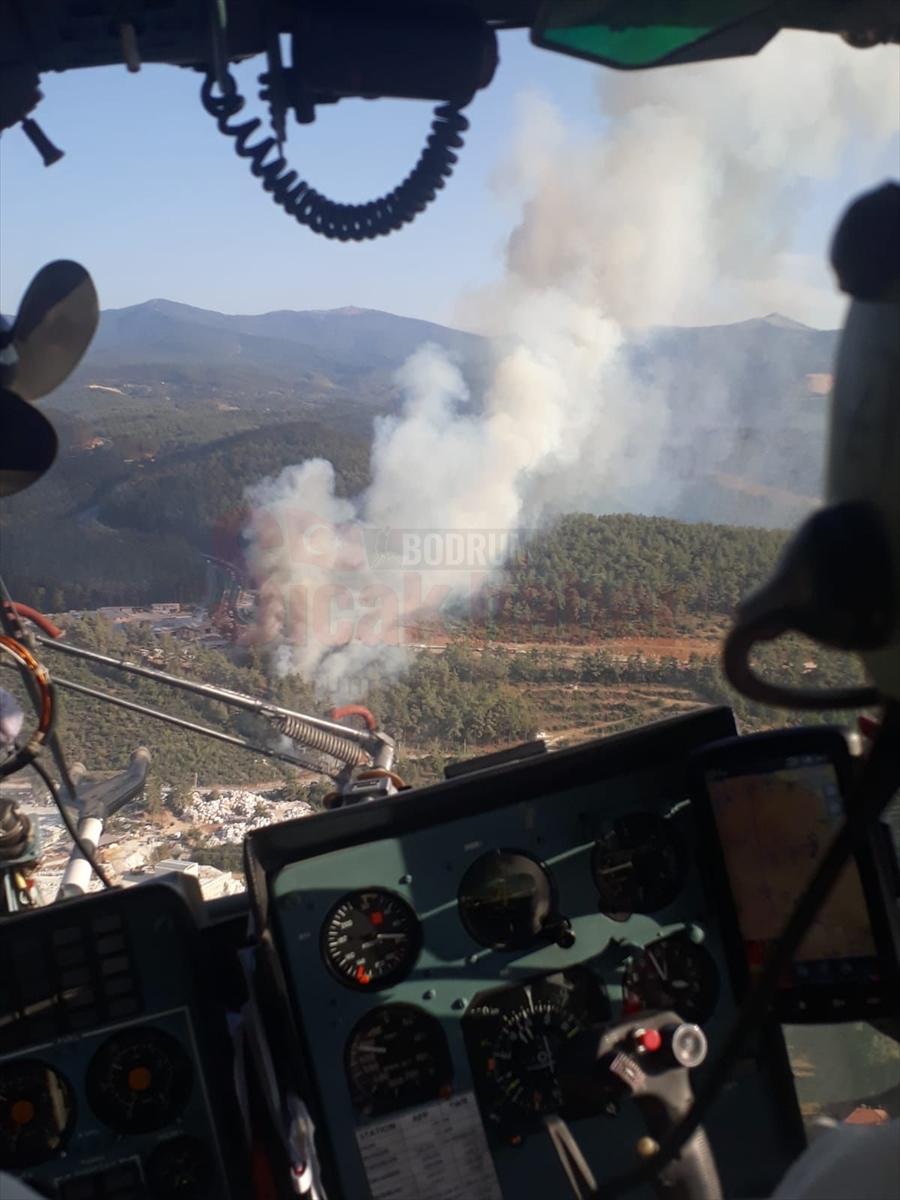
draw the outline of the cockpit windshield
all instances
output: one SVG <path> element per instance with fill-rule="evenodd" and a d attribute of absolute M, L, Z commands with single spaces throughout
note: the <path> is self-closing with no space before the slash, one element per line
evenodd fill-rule
<path fill-rule="evenodd" d="M 57 726 L 70 760 L 103 778 L 145 745 L 152 756 L 142 794 L 106 820 L 98 857 L 114 881 L 132 885 L 172 869 L 195 875 L 207 900 L 243 891 L 242 842 L 252 829 L 323 810 L 347 761 L 301 746 L 271 707 L 344 723 L 363 739 L 369 711 L 394 748 L 382 777 L 398 787 L 434 782 L 459 760 L 541 740 L 553 750 L 713 703 L 731 704 L 745 733 L 817 718 L 774 711 L 736 694 L 721 673 L 720 642 L 736 602 L 769 576 L 791 529 L 820 503 L 833 364 L 844 303 L 827 267 L 828 237 L 849 198 L 897 171 L 900 94 L 894 47 L 856 51 L 836 38 L 784 32 L 755 57 L 623 75 L 538 51 L 520 31 L 503 33 L 496 80 L 467 109 L 470 126 L 445 198 L 398 238 L 352 247 L 291 229 L 215 137 L 193 73 L 148 64 L 135 76 L 113 68 L 47 78 L 41 119 L 67 155 L 48 175 L 25 137 L 3 138 L 1 312 L 11 315 L 39 264 L 74 257 L 88 265 L 101 299 L 99 331 L 78 369 L 40 405 L 59 434 L 57 463 L 37 484 L 3 502 L 2 573 L 14 600 L 49 616 L 69 644 L 144 668 L 144 675 L 47 650 L 61 692 Z M 423 137 L 423 109 L 406 100 L 349 101 L 289 135 L 287 149 L 328 192 L 356 202 L 404 175 Z M 836 1110 L 834 1097 L 881 1093 L 897 1078 L 897 1044 L 855 1025 L 853 1059 L 871 1071 L 819 1089 L 808 1080 L 827 1055 L 807 1029 L 791 1044 L 808 1114 Z M 859 661 L 792 635 L 757 652 L 765 674 L 795 685 L 849 687 L 863 682 Z M 26 771 L 3 783 L 3 795 L 27 801 L 43 838 L 37 888 L 52 899 L 69 858 L 68 833 L 37 777 Z M 260 699 L 266 713 L 163 684 L 156 671 Z M 251 97 L 259 64 L 244 63 L 233 74 Z M 29 708 L 16 673 L 4 670 L 0 686 Z"/>
<path fill-rule="evenodd" d="M 511 32 L 494 87 L 476 99 L 452 197 L 401 238 L 356 250 L 294 234 L 237 181 L 188 99 L 195 80 L 152 66 L 133 79 L 110 70 L 49 80 L 44 115 L 67 154 L 50 185 L 26 140 L 4 139 L 3 310 L 13 312 L 36 259 L 78 253 L 91 266 L 103 309 L 98 336 L 77 372 L 45 402 L 62 444 L 56 467 L 36 486 L 3 505 L 3 569 L 18 599 L 52 615 L 72 643 L 315 713 L 346 702 L 366 704 L 398 743 L 397 770 L 412 784 L 439 777 L 447 761 L 538 737 L 557 747 L 717 700 L 733 702 L 746 729 L 772 725 L 772 714 L 733 695 L 719 672 L 719 638 L 736 601 L 768 574 L 790 528 L 819 502 L 831 371 L 842 304 L 826 266 L 827 236 L 847 195 L 887 174 L 897 159 L 897 79 L 890 47 L 857 54 L 837 40 L 785 33 L 756 57 L 625 76 L 541 53 Z M 242 837 L 254 824 L 320 807 L 327 778 L 67 693 L 61 725 L 71 754 L 92 770 L 119 769 L 142 740 L 154 754 L 144 807 L 121 814 L 107 857 L 117 872 L 150 871 L 159 859 L 188 858 L 232 876 Z M 388 101 L 326 113 L 302 140 L 310 168 L 347 196 L 391 178 L 417 141 L 416 107 Z M 64 677 L 259 741 L 252 716 L 67 659 Z M 856 663 L 797 640 L 769 651 L 769 667 L 793 682 L 855 681 Z M 101 112 L 107 153 L 94 141 Z"/>

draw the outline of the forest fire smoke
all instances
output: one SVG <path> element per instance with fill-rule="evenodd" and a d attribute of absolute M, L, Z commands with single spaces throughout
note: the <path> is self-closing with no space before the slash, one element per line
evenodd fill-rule
<path fill-rule="evenodd" d="M 463 368 L 433 345 L 419 348 L 397 374 L 404 401 L 401 416 L 378 419 L 372 450 L 370 488 L 352 501 L 335 496 L 332 465 L 314 459 L 250 489 L 249 562 L 261 588 L 257 634 L 285 671 L 300 671 L 335 699 L 354 698 L 367 671 L 396 672 L 407 662 L 404 630 L 417 608 L 437 612 L 450 596 L 478 592 L 496 564 L 437 565 L 426 572 L 372 554 L 372 547 L 412 531 L 518 531 L 566 511 L 672 513 L 681 483 L 667 467 L 672 447 L 690 445 L 699 421 L 722 404 L 722 380 L 712 378 L 688 412 L 672 417 L 664 380 L 633 373 L 624 347 L 635 326 L 733 321 L 777 308 L 808 313 L 820 302 L 819 252 L 805 259 L 792 248 L 811 180 L 828 180 L 845 160 L 859 131 L 873 151 L 893 135 L 897 106 L 896 55 L 889 49 L 857 53 L 836 40 L 784 34 L 754 59 L 636 73 L 598 72 L 601 127 L 587 135 L 568 129 L 553 106 L 536 96 L 525 100 L 518 144 L 498 174 L 498 188 L 522 202 L 522 217 L 508 240 L 503 279 L 467 302 L 465 318 L 496 338 L 496 362 L 484 396 L 471 397 Z M 869 183 L 865 162 L 853 161 L 860 187 Z"/>

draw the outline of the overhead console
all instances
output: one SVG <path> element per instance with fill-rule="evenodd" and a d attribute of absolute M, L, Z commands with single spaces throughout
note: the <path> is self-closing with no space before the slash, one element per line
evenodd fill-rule
<path fill-rule="evenodd" d="M 557 1066 L 579 1034 L 591 1027 L 645 1010 L 670 1010 L 704 1028 L 712 1053 L 736 1013 L 717 903 L 700 876 L 702 836 L 687 790 L 686 762 L 696 748 L 735 733 L 730 710 L 710 709 L 580 747 L 459 777 L 413 793 L 255 832 L 247 842 L 248 883 L 264 950 L 270 1031 L 285 1080 L 304 1096 L 312 1111 L 328 1195 L 349 1200 L 492 1199 L 566 1195 L 567 1185 L 541 1119 L 557 1111 L 567 1119 L 599 1182 L 634 1164 L 634 1145 L 645 1130 L 636 1108 L 611 1094 L 606 1104 L 586 1111 L 562 1084 Z M 781 1034 L 771 1026 L 762 1032 L 706 1125 L 728 1197 L 767 1195 L 801 1146 L 800 1124 Z"/>

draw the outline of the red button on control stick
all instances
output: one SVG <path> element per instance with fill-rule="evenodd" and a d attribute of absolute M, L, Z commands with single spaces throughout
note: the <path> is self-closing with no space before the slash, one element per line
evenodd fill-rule
<path fill-rule="evenodd" d="M 662 1037 L 659 1031 L 655 1029 L 650 1029 L 643 1032 L 638 1039 L 640 1045 L 646 1052 L 655 1052 L 659 1050 L 662 1044 Z"/>

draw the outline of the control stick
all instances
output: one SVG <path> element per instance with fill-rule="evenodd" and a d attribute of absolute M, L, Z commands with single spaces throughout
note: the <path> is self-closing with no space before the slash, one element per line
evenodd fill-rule
<path fill-rule="evenodd" d="M 685 1116 L 694 1102 L 689 1073 L 706 1059 L 707 1040 L 700 1026 L 683 1022 L 674 1012 L 636 1014 L 626 1020 L 585 1033 L 571 1042 L 557 1065 L 563 1093 L 580 1104 L 602 1110 L 613 1100 L 629 1095 L 637 1101 L 648 1127 L 648 1135 L 639 1139 L 634 1149 L 640 1158 L 651 1161 L 669 1130 Z M 721 1200 L 722 1192 L 715 1163 L 704 1131 L 699 1127 L 682 1149 L 679 1155 L 659 1172 L 654 1181 L 657 1194 L 667 1200 Z M 561 1156 L 568 1175 L 572 1165 Z"/>

